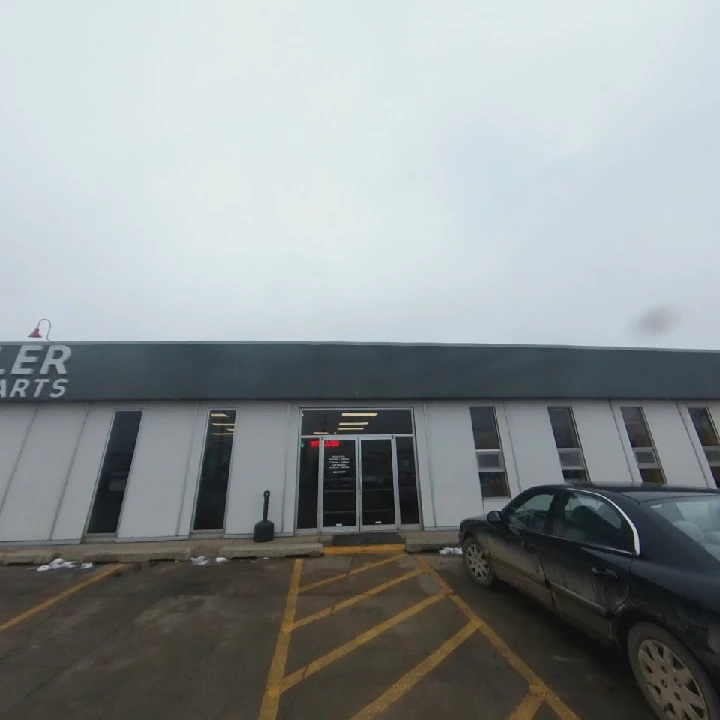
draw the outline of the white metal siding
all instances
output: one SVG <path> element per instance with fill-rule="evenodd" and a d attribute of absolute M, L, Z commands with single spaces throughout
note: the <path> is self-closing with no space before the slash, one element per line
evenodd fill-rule
<path fill-rule="evenodd" d="M 703 473 L 685 424 L 675 403 L 665 402 L 643 402 L 643 406 L 647 422 L 668 484 L 695 486 L 707 486 L 707 482 Z"/>
<path fill-rule="evenodd" d="M 276 532 L 284 532 L 282 502 L 286 471 L 287 403 L 267 403 L 246 403 L 241 406 L 237 417 L 230 477 L 225 529 L 227 535 L 251 534 L 255 523 L 262 519 L 263 490 L 271 491 L 269 518 L 275 525 Z"/>
<path fill-rule="evenodd" d="M 35 406 L 10 406 L 0 408 L 0 513 L 14 472 L 21 452 L 34 416 Z"/>
<path fill-rule="evenodd" d="M 0 541 L 42 541 L 50 539 L 52 529 L 69 474 L 88 409 L 86 405 L 44 405 L 38 407 L 0 513 Z"/>
<path fill-rule="evenodd" d="M 456 527 L 463 518 L 483 512 L 483 500 L 478 477 L 468 403 L 430 402 L 426 404 L 427 446 L 435 514 L 435 527 Z M 427 502 L 428 494 L 423 487 L 423 505 Z M 431 526 L 425 519 L 425 527 Z"/>
<path fill-rule="evenodd" d="M 91 406 L 77 449 L 66 487 L 52 532 L 52 541 L 79 541 L 82 537 L 88 518 L 101 466 L 113 416 L 112 408 L 105 406 Z"/>
<path fill-rule="evenodd" d="M 633 479 L 623 447 L 619 430 L 608 402 L 573 402 L 572 406 L 579 438 L 583 451 L 590 480 L 594 483 L 632 483 Z"/>
<path fill-rule="evenodd" d="M 519 481 L 522 490 L 535 486 L 563 482 L 562 472 L 549 417 L 547 403 L 531 402 L 506 402 L 504 406 L 508 424 L 514 459 L 516 464 Z"/>
<path fill-rule="evenodd" d="M 196 417 L 194 404 L 185 403 L 172 405 L 162 404 L 147 405 L 144 409 L 118 531 L 118 539 L 159 538 L 177 536 L 186 477 Z"/>

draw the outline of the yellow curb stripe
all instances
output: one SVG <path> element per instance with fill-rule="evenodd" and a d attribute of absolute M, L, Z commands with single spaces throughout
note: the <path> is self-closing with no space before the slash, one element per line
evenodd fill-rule
<path fill-rule="evenodd" d="M 359 635 L 350 641 L 287 676 L 284 680 L 281 691 L 284 692 L 360 647 L 373 640 L 383 633 L 407 619 L 419 613 L 426 608 L 448 596 L 443 592 L 431 596 L 417 603 L 369 630 Z"/>
<path fill-rule="evenodd" d="M 531 687 L 521 703 L 516 707 L 507 720 L 532 720 L 542 704 L 545 698 L 545 692 L 539 688 L 535 687 Z"/>
<path fill-rule="evenodd" d="M 308 584 L 300 588 L 300 593 L 344 579 L 393 562 L 397 561 L 397 556 L 392 556 L 378 561 L 369 563 L 353 570 L 335 575 L 331 577 Z"/>
<path fill-rule="evenodd" d="M 411 670 L 404 675 L 375 700 L 355 715 L 351 720 L 372 720 L 385 711 L 411 689 L 433 669 L 445 659 L 478 629 L 476 622 L 469 622 L 467 625 Z"/>
<path fill-rule="evenodd" d="M 562 720 L 579 720 L 578 716 L 544 683 L 539 676 L 526 665 L 509 647 L 462 599 L 455 594 L 445 580 L 430 566 L 425 558 L 418 556 L 416 560 L 423 571 L 432 576 L 441 587 L 448 592 L 451 599 L 466 616 L 470 620 L 476 623 L 480 631 L 485 637 L 507 661 L 528 683 L 532 687 L 546 693 L 546 702 L 558 716 Z"/>
<path fill-rule="evenodd" d="M 114 564 L 94 574 L 85 580 L 34 606 L 22 613 L 0 624 L 0 633 L 8 630 L 38 613 L 56 604 L 89 586 L 111 575 L 124 566 L 123 564 Z"/>
<path fill-rule="evenodd" d="M 305 617 L 291 624 L 290 630 L 294 630 L 346 608 L 377 594 L 404 581 L 422 574 L 422 571 L 418 569 L 409 572 L 401 576 L 388 581 L 360 594 L 351 597 L 326 609 Z"/>
<path fill-rule="evenodd" d="M 296 609 L 302 569 L 302 558 L 295 561 L 292 573 L 284 612 L 269 673 L 265 692 L 258 720 L 275 720 L 278 710 L 281 690 L 280 689 L 285 672 L 293 621 Z"/>
<path fill-rule="evenodd" d="M 346 555 L 369 554 L 398 553 L 403 553 L 405 550 L 405 544 L 393 544 L 391 545 L 377 545 L 355 546 L 340 546 L 336 547 L 332 546 L 324 548 L 323 553 L 326 555 Z"/>

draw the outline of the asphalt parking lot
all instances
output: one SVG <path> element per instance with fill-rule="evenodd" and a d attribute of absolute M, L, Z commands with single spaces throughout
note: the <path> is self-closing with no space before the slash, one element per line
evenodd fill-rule
<path fill-rule="evenodd" d="M 81 718 L 224 720 L 236 719 L 348 720 L 436 718 L 452 712 L 457 717 L 490 720 L 652 720 L 621 659 L 597 645 L 509 588 L 488 591 L 477 588 L 465 577 L 460 557 L 360 554 L 301 560 L 244 561 L 197 567 L 184 562 L 37 573 L 31 568 L 0 567 L 0 719 Z"/>

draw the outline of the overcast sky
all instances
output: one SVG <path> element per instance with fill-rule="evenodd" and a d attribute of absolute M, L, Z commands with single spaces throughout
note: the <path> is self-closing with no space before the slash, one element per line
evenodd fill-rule
<path fill-rule="evenodd" d="M 720 348 L 720 3 L 716 0 L 494 0 L 252 0 L 1 1 L 0 6 L 0 340 L 23 340 L 40 316 L 50 317 L 57 340 L 319 340 L 626 345 Z M 642 333 L 636 322 L 650 311 L 666 317 Z"/>

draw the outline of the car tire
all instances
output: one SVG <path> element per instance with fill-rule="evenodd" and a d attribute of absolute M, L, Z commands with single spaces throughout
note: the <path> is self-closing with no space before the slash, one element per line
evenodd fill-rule
<path fill-rule="evenodd" d="M 665 720 L 670 718 L 699 717 L 709 720 L 720 720 L 720 700 L 706 673 L 697 659 L 679 640 L 662 628 L 652 623 L 642 622 L 633 626 L 629 632 L 627 645 L 628 655 L 633 673 L 642 693 L 658 718 Z M 702 708 L 702 712 L 689 713 L 685 716 L 681 711 L 683 706 Z"/>
<path fill-rule="evenodd" d="M 487 588 L 491 587 L 495 581 L 495 575 L 489 553 L 482 547 L 477 539 L 474 536 L 465 540 L 462 547 L 463 555 L 463 561 L 467 572 L 470 578 L 474 583 Z"/>

